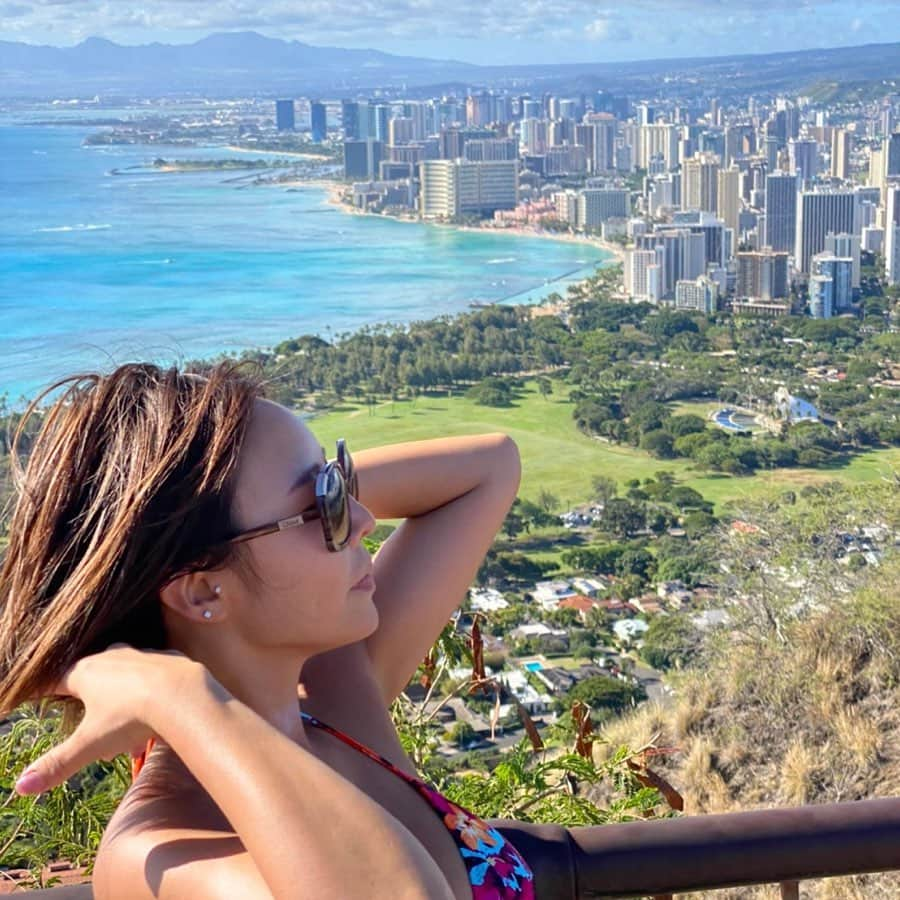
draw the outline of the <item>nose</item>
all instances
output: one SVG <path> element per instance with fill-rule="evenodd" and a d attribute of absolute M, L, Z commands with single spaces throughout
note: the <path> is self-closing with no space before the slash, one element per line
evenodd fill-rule
<path fill-rule="evenodd" d="M 374 529 L 376 525 L 376 521 L 369 509 L 358 500 L 351 496 L 349 499 L 350 504 L 351 524 L 351 542 L 358 545 L 364 537 L 370 534 Z"/>

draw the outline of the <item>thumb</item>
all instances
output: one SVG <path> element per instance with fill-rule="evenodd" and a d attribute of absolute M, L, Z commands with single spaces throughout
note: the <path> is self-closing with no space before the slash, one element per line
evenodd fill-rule
<path fill-rule="evenodd" d="M 89 748 L 83 746 L 77 731 L 67 739 L 40 757 L 28 766 L 16 782 L 13 789 L 20 795 L 38 794 L 64 783 L 69 778 L 95 760 L 96 754 L 90 752 Z"/>

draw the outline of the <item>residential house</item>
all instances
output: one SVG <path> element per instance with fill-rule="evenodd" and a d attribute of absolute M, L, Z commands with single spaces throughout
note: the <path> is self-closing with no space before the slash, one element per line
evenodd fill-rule
<path fill-rule="evenodd" d="M 518 626 L 509 633 L 510 640 L 530 640 L 543 650 L 559 650 L 566 651 L 569 647 L 569 636 L 567 630 L 552 628 L 544 623 L 529 623 Z"/>
<path fill-rule="evenodd" d="M 552 611 L 558 608 L 559 601 L 565 599 L 576 596 L 577 592 L 573 590 L 569 582 L 561 580 L 559 581 L 537 582 L 530 592 L 536 604 L 546 611 Z"/>
<path fill-rule="evenodd" d="M 504 609 L 509 608 L 509 603 L 500 592 L 492 588 L 472 588 L 469 592 L 469 603 L 471 610 L 478 612 L 493 612 Z"/>

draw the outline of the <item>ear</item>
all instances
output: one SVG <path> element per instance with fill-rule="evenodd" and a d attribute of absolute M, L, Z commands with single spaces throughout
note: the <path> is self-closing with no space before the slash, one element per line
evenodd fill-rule
<path fill-rule="evenodd" d="M 225 607 L 222 601 L 223 588 L 213 572 L 190 572 L 175 577 L 160 589 L 160 599 L 164 606 L 184 619 L 196 624 L 206 624 L 223 621 L 225 617 Z"/>

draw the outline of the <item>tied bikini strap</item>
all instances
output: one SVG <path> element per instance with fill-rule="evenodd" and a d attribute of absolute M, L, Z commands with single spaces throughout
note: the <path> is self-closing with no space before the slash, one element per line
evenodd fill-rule
<path fill-rule="evenodd" d="M 132 756 L 131 767 L 131 774 L 132 782 L 134 782 L 142 769 L 150 752 L 155 744 L 155 738 L 149 738 L 144 751 L 137 756 Z"/>

